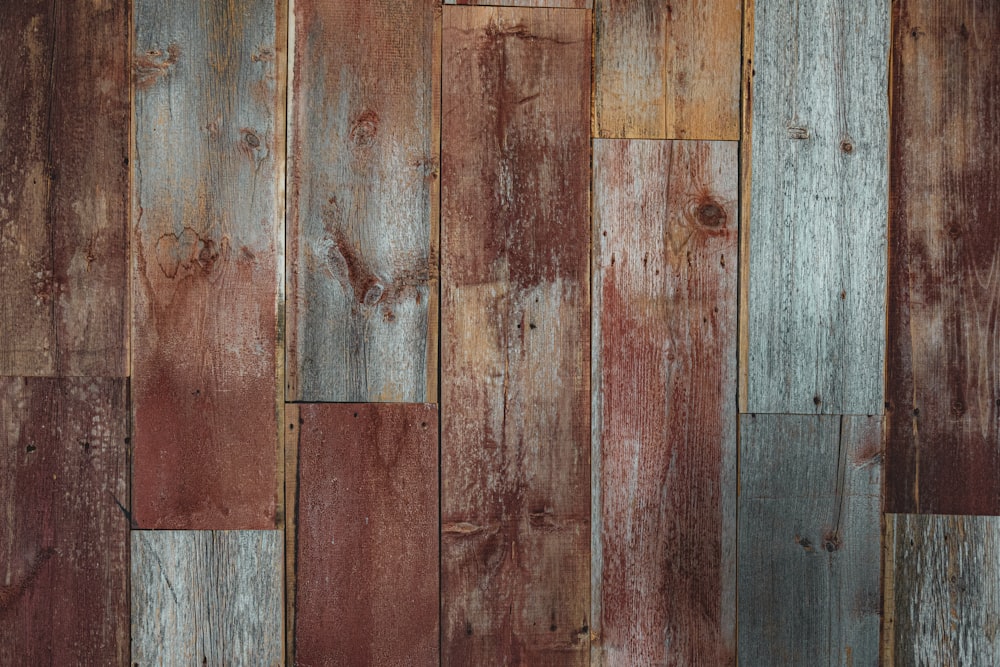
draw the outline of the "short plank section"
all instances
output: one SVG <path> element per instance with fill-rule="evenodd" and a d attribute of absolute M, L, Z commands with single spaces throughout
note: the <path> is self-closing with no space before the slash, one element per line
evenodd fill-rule
<path fill-rule="evenodd" d="M 891 512 L 1000 515 L 1000 266 L 1000 164 L 992 147 L 1000 145 L 1000 54 L 995 47 L 1000 37 L 1000 3 L 985 1 L 904 0 L 894 3 L 892 139 L 892 200 L 890 297 L 887 377 L 889 406 L 887 460 L 887 509 Z"/>
<path fill-rule="evenodd" d="M 566 8 L 589 9 L 592 7 L 594 0 L 444 0 L 444 4 L 449 5 L 483 5 L 517 7 L 556 8 Z"/>
<path fill-rule="evenodd" d="M 300 405 L 299 412 L 295 621 L 295 665 L 397 665 L 430 666 L 439 664 L 438 418 L 436 406 L 423 404 Z"/>
<path fill-rule="evenodd" d="M 132 665 L 215 665 L 276 666 L 282 664 L 283 634 L 282 603 L 282 533 L 278 531 L 133 531 L 131 536 L 132 572 Z"/>
<path fill-rule="evenodd" d="M 0 349 L 0 376 L 122 376 L 126 374 L 126 254 L 129 118 L 127 5 L 122 3 L 62 3 L 43 0 L 5 2 L 0 10 L 0 72 L 4 73 L 0 94 L 0 165 Z"/>
<path fill-rule="evenodd" d="M 437 366 L 437 260 L 440 15 L 440 0 L 402 0 L 390 3 L 349 0 L 295 0 L 294 5 L 294 55 L 290 106 L 291 138 L 289 161 L 288 345 L 286 396 L 294 401 L 436 401 Z"/>
<path fill-rule="evenodd" d="M 852 414 L 880 414 L 883 409 L 887 201 L 887 128 L 888 2 L 775 0 L 756 4 L 753 19 L 753 64 L 751 68 L 751 177 L 748 181 L 749 208 L 749 258 L 748 311 L 747 390 L 744 412 Z"/>
<path fill-rule="evenodd" d="M 0 665 L 122 665 L 128 663 L 128 521 L 127 406 L 123 379 L 94 379 L 2 378 L 0 384 L 0 502 L 4 519 L 0 547 Z"/>
<path fill-rule="evenodd" d="M 278 433 L 276 399 L 277 310 L 281 216 L 277 199 L 278 177 L 283 160 L 283 123 L 278 122 L 277 45 L 283 33 L 277 29 L 274 0 L 253 0 L 242 4 L 137 0 L 135 7 L 135 143 L 132 253 L 133 286 L 134 516 L 139 527 L 187 529 L 272 528 L 275 524 L 278 465 Z"/>
<path fill-rule="evenodd" d="M 589 661 L 589 526 L 590 522 L 589 317 L 590 13 L 580 10 L 466 8 L 444 9 L 442 233 L 442 376 L 448 379 L 442 388 L 442 655 L 445 665 L 505 664 L 586 665 Z"/>
<path fill-rule="evenodd" d="M 874 665 L 878 662 L 880 614 L 881 421 L 879 417 L 790 415 L 740 415 L 741 493 L 739 503 L 739 663 L 745 665 L 800 665 L 811 664 Z"/>
<path fill-rule="evenodd" d="M 592 665 L 734 664 L 735 658 L 736 418 L 736 324 L 738 155 L 736 142 L 595 140 L 594 145 L 594 229 L 593 496 L 592 625 L 598 640 L 592 648 Z"/>

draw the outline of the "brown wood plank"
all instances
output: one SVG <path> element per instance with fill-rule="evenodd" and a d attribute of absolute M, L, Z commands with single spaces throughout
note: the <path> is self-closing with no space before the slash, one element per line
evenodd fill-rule
<path fill-rule="evenodd" d="M 299 407 L 298 444 L 298 486 L 295 611 L 295 665 L 439 665 L 439 632 L 437 407 L 429 404 L 304 404 Z"/>
<path fill-rule="evenodd" d="M 592 8 L 593 0 L 444 0 L 444 5 L 483 5 L 517 7 L 556 8 L 565 8 L 588 9 Z"/>
<path fill-rule="evenodd" d="M 4 528 L 0 536 L 0 665 L 123 665 L 129 661 L 127 413 L 125 383 L 120 379 L 1 378 L 0 383 L 0 497 Z"/>
<path fill-rule="evenodd" d="M 586 665 L 589 661 L 589 440 L 589 157 L 591 21 L 589 11 L 483 8 L 444 8 L 442 168 L 442 376 L 449 380 L 442 386 L 442 655 L 444 664 Z"/>
<path fill-rule="evenodd" d="M 274 528 L 278 489 L 278 419 L 275 398 L 280 224 L 278 189 L 284 150 L 283 125 L 278 110 L 281 74 L 276 67 L 284 32 L 277 24 L 274 0 L 253 0 L 240 4 L 138 0 L 135 5 L 135 136 L 133 235 L 133 311 L 134 519 L 143 528 L 209 529 Z"/>
<path fill-rule="evenodd" d="M 129 113 L 127 5 L 120 3 L 56 3 L 45 0 L 5 2 L 0 10 L 0 71 L 4 82 L 0 89 L 0 235 L 0 376 L 122 376 L 126 374 L 125 323 Z"/>
<path fill-rule="evenodd" d="M 898 0 L 893 3 L 891 154 L 891 214 L 887 384 L 888 388 L 887 511 L 956 514 L 1000 514 L 1000 270 L 1000 224 L 1000 164 L 994 150 L 1000 141 L 1000 4 L 986 0 Z"/>
<path fill-rule="evenodd" d="M 594 383 L 592 619 L 597 638 L 591 655 L 593 665 L 733 664 L 735 660 L 736 359 L 737 185 L 738 159 L 736 142 L 595 140 L 594 145 Z"/>

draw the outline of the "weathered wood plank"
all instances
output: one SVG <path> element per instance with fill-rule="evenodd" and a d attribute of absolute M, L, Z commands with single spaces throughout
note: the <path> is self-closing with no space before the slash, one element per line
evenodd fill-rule
<path fill-rule="evenodd" d="M 739 582 L 739 663 L 747 665 L 789 665 L 808 664 L 877 665 L 879 649 L 880 601 L 881 423 L 880 417 L 791 415 L 742 415 L 740 419 Z"/>
<path fill-rule="evenodd" d="M 302 404 L 299 408 L 295 630 L 295 664 L 390 665 L 439 665 L 438 419 L 436 406 L 427 404 Z"/>
<path fill-rule="evenodd" d="M 284 494 L 284 505 L 285 519 L 284 523 L 285 567 L 285 665 L 295 665 L 294 643 L 295 621 L 295 596 L 297 573 L 295 554 L 298 525 L 297 511 L 298 505 L 298 448 L 300 423 L 299 404 L 285 404 L 284 409 L 285 426 L 284 435 L 284 471 L 285 475 Z"/>
<path fill-rule="evenodd" d="M 887 510 L 952 514 L 1000 514 L 1000 256 L 1000 164 L 993 148 L 1000 144 L 1000 54 L 995 47 L 1000 36 L 1000 4 L 983 0 L 969 2 L 908 0 L 894 2 L 892 140 L 890 309 L 887 375 L 889 390 Z"/>
<path fill-rule="evenodd" d="M 675 0 L 669 3 L 658 0 L 596 0 L 595 12 L 596 32 L 594 63 L 594 136 L 612 138 L 649 138 L 735 140 L 739 138 L 741 18 L 740 0 Z"/>
<path fill-rule="evenodd" d="M 133 531 L 131 536 L 132 574 L 132 665 L 282 665 L 283 631 L 282 608 L 282 533 L 278 531 Z"/>
<path fill-rule="evenodd" d="M 278 429 L 275 397 L 278 287 L 281 218 L 276 191 L 284 152 L 283 125 L 275 122 L 280 94 L 275 63 L 282 44 L 273 0 L 249 0 L 242 4 L 137 0 L 134 8 L 136 56 L 133 265 L 134 307 L 133 319 L 134 485 L 134 519 L 142 528 L 273 528 L 278 490 Z"/>
<path fill-rule="evenodd" d="M 0 383 L 0 495 L 4 528 L 0 537 L 0 665 L 119 665 L 128 663 L 128 517 L 127 410 L 123 379 L 97 379 L 1 378 Z"/>
<path fill-rule="evenodd" d="M 736 308 L 738 160 L 736 142 L 713 142 L 598 140 L 594 142 L 594 285 L 593 438 L 592 625 L 598 640 L 592 647 L 592 665 L 734 664 L 735 658 L 736 418 Z"/>
<path fill-rule="evenodd" d="M 435 401 L 437 396 L 437 255 L 439 111 L 440 0 L 357 2 L 353 0 L 296 0 L 294 4 L 294 58 L 291 94 L 291 145 L 289 159 L 288 349 L 286 394 L 291 401 Z"/>
<path fill-rule="evenodd" d="M 746 412 L 881 414 L 883 407 L 887 198 L 887 124 L 888 2 L 827 0 L 805 3 L 784 0 L 757 4 L 755 9 L 751 88 L 752 126 L 749 238 L 749 308 Z"/>
<path fill-rule="evenodd" d="M 997 631 L 997 619 L 1000 615 L 1000 580 L 997 575 L 996 557 L 1000 550 L 1000 517 L 905 515 L 886 515 L 886 554 L 885 627 L 883 641 L 883 665 L 1000 665 L 1000 635 Z"/>
<path fill-rule="evenodd" d="M 55 3 L 44 0 L 4 3 L 0 11 L 0 70 L 4 84 L 0 88 L 0 225 L 0 376 L 125 376 L 125 321 L 129 111 L 127 6 L 121 3 Z"/>
<path fill-rule="evenodd" d="M 563 8 L 590 9 L 593 4 L 593 0 L 444 0 L 444 4 L 449 5 L 483 5 L 517 7 L 556 8 Z"/>
<path fill-rule="evenodd" d="M 442 388 L 442 658 L 449 665 L 492 664 L 586 665 L 589 651 L 589 524 L 590 520 L 589 313 L 590 13 L 582 10 L 444 8 L 442 231 L 442 376 L 449 379 Z"/>

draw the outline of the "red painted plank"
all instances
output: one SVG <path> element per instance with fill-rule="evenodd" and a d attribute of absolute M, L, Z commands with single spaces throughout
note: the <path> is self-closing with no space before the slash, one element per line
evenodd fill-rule
<path fill-rule="evenodd" d="M 295 662 L 300 665 L 437 665 L 439 657 L 438 496 L 437 407 L 429 404 L 304 404 L 299 406 L 299 438 L 295 616 Z"/>

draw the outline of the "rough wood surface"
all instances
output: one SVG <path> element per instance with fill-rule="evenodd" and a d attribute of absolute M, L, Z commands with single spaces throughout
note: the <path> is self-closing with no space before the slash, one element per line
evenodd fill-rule
<path fill-rule="evenodd" d="M 278 177 L 284 154 L 283 124 L 276 122 L 278 93 L 276 62 L 282 31 L 277 28 L 274 0 L 251 0 L 241 4 L 137 0 L 135 6 L 135 137 L 133 235 L 133 295 L 134 515 L 142 528 L 273 528 L 277 498 L 278 430 L 275 396 L 280 212 L 277 199 Z"/>
<path fill-rule="evenodd" d="M 133 531 L 131 537 L 132 665 L 217 665 L 276 666 L 282 664 L 283 632 L 282 607 L 282 533 L 278 531 Z"/>
<path fill-rule="evenodd" d="M 614 138 L 727 139 L 739 139 L 741 4 L 739 0 L 674 0 L 669 3 L 658 0 L 596 0 L 595 10 L 596 32 L 594 64 L 594 136 Z"/>
<path fill-rule="evenodd" d="M 444 4 L 449 5 L 484 5 L 518 7 L 555 8 L 567 8 L 588 9 L 592 8 L 593 0 L 444 0 Z"/>
<path fill-rule="evenodd" d="M 292 401 L 436 401 L 437 366 L 437 250 L 440 0 L 374 0 L 296 0 L 294 4 L 294 71 L 292 77 L 289 188 L 289 270 L 287 396 Z"/>
<path fill-rule="evenodd" d="M 284 609 L 285 613 L 285 665 L 295 665 L 294 647 L 295 613 L 295 590 L 297 574 L 295 551 L 298 527 L 297 509 L 298 505 L 298 447 L 300 423 L 299 404 L 285 404 L 284 409 L 285 428 L 284 433 L 284 497 L 285 591 Z"/>
<path fill-rule="evenodd" d="M 1000 665 L 1000 635 L 997 631 L 997 620 L 1000 615 L 1000 580 L 997 575 L 996 557 L 1000 550 L 1000 517 L 897 515 L 886 516 L 885 548 L 886 552 L 885 627 L 883 637 L 883 665 Z"/>
<path fill-rule="evenodd" d="M 589 416 L 589 163 L 591 21 L 589 12 L 576 10 L 467 8 L 444 9 L 442 231 L 442 376 L 449 379 L 442 387 L 442 658 L 446 665 L 500 664 L 585 665 L 589 662 L 590 423 Z"/>
<path fill-rule="evenodd" d="M 834 0 L 801 3 L 791 0 L 758 3 L 755 9 L 751 100 L 752 118 L 749 242 L 749 310 L 746 412 L 880 414 L 883 409 L 887 200 L 887 125 L 888 3 Z"/>
<path fill-rule="evenodd" d="M 1000 141 L 1000 5 L 986 0 L 908 0 L 894 2 L 892 141 L 892 198 L 890 299 L 887 380 L 889 390 L 887 511 L 953 514 L 1000 514 L 1000 224 L 1000 165 L 994 149 Z"/>
<path fill-rule="evenodd" d="M 128 518 L 127 409 L 123 379 L 80 379 L 2 378 L 0 384 L 0 505 L 4 517 L 0 534 L 0 665 L 120 665 L 128 663 Z"/>
<path fill-rule="evenodd" d="M 430 666 L 439 664 L 438 420 L 436 406 L 423 404 L 300 405 L 299 412 L 295 621 L 295 665 L 397 665 Z"/>
<path fill-rule="evenodd" d="M 0 86 L 0 270 L 0 374 L 14 376 L 122 376 L 126 374 L 125 323 L 129 112 L 127 7 L 119 2 L 60 3 L 40 0 L 5 2 L 0 10 L 0 71 L 4 85 Z"/>
<path fill-rule="evenodd" d="M 592 626 L 597 639 L 592 650 L 593 665 L 735 664 L 736 416 L 736 310 L 738 159 L 736 142 L 598 140 L 594 142 L 593 449 Z"/>
<path fill-rule="evenodd" d="M 880 614 L 881 421 L 880 417 L 791 415 L 740 415 L 739 586 L 739 663 L 743 665 L 802 665 L 807 664 L 878 665 Z"/>

